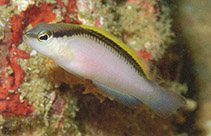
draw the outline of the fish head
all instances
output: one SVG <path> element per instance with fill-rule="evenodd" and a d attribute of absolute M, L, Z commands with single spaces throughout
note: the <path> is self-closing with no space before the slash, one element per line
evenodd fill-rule
<path fill-rule="evenodd" d="M 43 23 L 39 23 L 32 29 L 28 31 L 24 34 L 22 38 L 25 43 L 26 43 L 34 49 L 40 53 L 44 55 L 49 57 L 53 56 L 57 54 L 61 54 L 61 50 L 62 51 L 67 48 L 65 43 L 63 39 L 65 38 L 61 37 L 59 38 L 55 37 L 56 31 L 60 30 L 58 29 L 63 29 L 63 25 L 47 24 Z"/>

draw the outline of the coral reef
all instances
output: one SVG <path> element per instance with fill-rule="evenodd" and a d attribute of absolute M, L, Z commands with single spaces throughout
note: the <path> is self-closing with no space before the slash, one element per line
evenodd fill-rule
<path fill-rule="evenodd" d="M 111 0 L 108 0 L 106 4 L 102 4 L 101 1 L 89 0 L 85 1 L 81 0 L 78 0 L 77 4 L 79 8 L 78 7 L 78 12 L 79 20 L 84 24 L 96 26 L 106 30 L 110 32 L 124 41 L 127 45 L 131 46 L 134 50 L 142 52 L 149 54 L 147 58 L 153 59 L 157 60 L 162 57 L 168 45 L 172 43 L 172 39 L 175 34 L 170 30 L 171 26 L 171 20 L 169 17 L 169 9 L 163 5 L 155 3 L 157 1 L 137 0 L 138 1 L 129 0 L 124 4 L 118 4 Z"/>
<path fill-rule="evenodd" d="M 15 58 L 29 59 L 29 55 L 23 51 L 17 49 L 17 44 L 21 41 L 21 37 L 20 37 L 22 33 L 21 26 L 21 20 L 15 15 L 14 15 L 10 18 L 11 26 L 11 32 L 7 30 L 2 30 L 5 31 L 5 37 L 1 40 L 2 44 L 1 45 L 1 49 L 6 50 L 6 48 L 9 49 L 5 52 L 8 54 L 1 54 L 2 59 L 1 66 L 2 64 L 1 73 L 1 79 L 0 90 L 1 94 L 0 107 L 0 111 L 3 116 L 20 115 L 28 115 L 33 112 L 33 107 L 27 103 L 29 102 L 24 98 L 22 102 L 19 101 L 20 92 L 18 94 L 17 90 L 22 81 L 24 77 L 24 72 L 19 65 Z M 3 25 L 5 29 L 7 29 L 7 23 L 2 23 L 2 25 Z M 2 19 L 2 22 L 5 22 L 3 21 L 7 19 Z"/>
<path fill-rule="evenodd" d="M 191 92 L 194 99 L 198 101 L 198 107 L 195 113 L 196 118 L 193 119 L 195 122 L 188 126 L 190 130 L 194 135 L 198 134 L 199 129 L 204 133 L 200 135 L 204 135 L 208 136 L 211 135 L 211 126 L 210 128 L 211 118 L 210 116 L 211 112 L 211 86 L 210 82 L 211 76 L 211 59 L 210 61 L 211 53 L 211 47 L 210 43 L 211 43 L 210 37 L 211 33 L 211 27 L 210 23 L 211 19 L 211 11 L 210 9 L 211 3 L 209 0 L 199 1 L 196 0 L 190 1 L 179 0 L 177 6 L 178 4 L 178 16 L 179 28 L 182 34 L 183 39 L 187 45 L 188 50 L 187 53 L 189 53 L 192 59 L 193 63 L 187 63 L 192 66 L 192 70 L 196 78 L 190 78 L 191 86 Z M 197 94 L 197 96 L 192 94 Z"/>
<path fill-rule="evenodd" d="M 171 20 L 169 17 L 169 9 L 162 3 L 156 1 L 144 0 L 129 0 L 125 1 L 115 0 L 108 0 L 104 1 L 94 0 L 64 0 L 46 1 L 40 0 L 6 1 L 0 1 L 0 30 L 3 30 L 0 34 L 0 54 L 1 77 L 0 88 L 0 134 L 14 135 L 103 135 L 158 135 L 177 135 L 176 126 L 171 123 L 174 122 L 181 124 L 186 121 L 180 112 L 176 115 L 165 120 L 158 117 L 153 113 L 144 105 L 137 109 L 129 109 L 118 103 L 111 97 L 101 91 L 96 87 L 90 81 L 73 76 L 56 65 L 53 61 L 38 53 L 23 42 L 21 38 L 23 32 L 41 22 L 50 23 L 56 23 L 61 22 L 90 25 L 98 27 L 108 31 L 136 50 L 141 56 L 147 60 L 158 60 L 163 56 L 165 51 L 172 42 L 173 33 L 170 29 L 171 25 Z M 185 85 L 182 85 L 174 80 L 176 82 L 164 81 L 160 84 L 170 89 L 179 93 L 186 93 L 187 89 Z"/>

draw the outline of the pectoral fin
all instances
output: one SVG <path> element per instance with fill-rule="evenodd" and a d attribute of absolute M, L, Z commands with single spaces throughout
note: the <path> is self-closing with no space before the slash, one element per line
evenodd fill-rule
<path fill-rule="evenodd" d="M 94 81 L 93 82 L 94 84 L 103 91 L 115 98 L 115 100 L 116 100 L 121 103 L 127 106 L 128 107 L 132 108 L 136 108 L 140 106 L 140 102 L 139 99 L 136 98 L 130 95 L 123 93 L 122 93 L 119 91 L 113 89 L 98 82 Z"/>

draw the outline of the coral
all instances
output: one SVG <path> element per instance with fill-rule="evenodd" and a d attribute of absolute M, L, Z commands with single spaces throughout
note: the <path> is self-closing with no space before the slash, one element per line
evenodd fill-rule
<path fill-rule="evenodd" d="M 18 115 L 28 115 L 32 113 L 33 111 L 33 107 L 29 105 L 27 100 L 25 98 L 23 102 L 20 102 L 19 98 L 20 94 L 18 92 L 17 94 L 17 89 L 21 82 L 23 78 L 24 74 L 23 70 L 20 67 L 15 60 L 14 57 L 11 57 L 7 62 L 6 66 L 11 68 L 12 71 L 11 72 L 3 70 L 1 74 L 2 78 L 1 80 L 2 83 L 0 87 L 1 96 L 0 105 L 1 105 L 0 112 L 1 112 L 3 116 Z"/>
<path fill-rule="evenodd" d="M 151 59 L 157 60 L 162 57 L 168 45 L 172 43 L 173 32 L 171 30 L 170 32 L 171 23 L 171 19 L 167 16 L 169 16 L 169 9 L 163 5 L 158 6 L 160 5 L 155 1 L 143 0 L 129 0 L 126 4 L 120 7 L 117 12 L 120 14 L 119 23 L 120 21 L 123 28 L 124 33 L 122 37 L 123 37 L 123 41 L 125 42 L 135 50 L 138 51 L 143 51 L 148 53 L 151 54 Z"/>
<path fill-rule="evenodd" d="M 21 35 L 22 35 L 23 30 L 22 17 L 20 15 L 14 14 L 10 19 L 11 25 L 12 39 L 11 37 L 10 45 L 14 44 L 16 47 L 17 45 L 22 39 Z"/>
<path fill-rule="evenodd" d="M 176 3 L 178 7 L 177 15 L 178 19 L 178 24 L 177 29 L 180 36 L 181 33 L 181 43 L 187 45 L 187 50 L 183 51 L 191 57 L 191 61 L 188 61 L 186 65 L 188 67 L 192 70 L 186 70 L 186 76 L 188 76 L 188 80 L 190 85 L 190 93 L 189 93 L 198 104 L 197 111 L 196 109 L 195 115 L 190 116 L 194 123 L 188 124 L 186 130 L 190 132 L 193 135 L 200 135 L 199 132 L 202 132 L 201 135 L 211 135 L 211 129 L 210 125 L 211 119 L 210 113 L 211 114 L 211 68 L 211 42 L 210 38 L 211 34 L 211 24 L 210 26 L 211 16 L 210 17 L 211 12 L 210 8 L 211 2 L 208 0 L 204 0 L 202 3 L 196 0 L 190 1 L 181 0 Z M 190 76 L 191 72 L 194 76 Z"/>
<path fill-rule="evenodd" d="M 0 6 L 9 4 L 9 0 L 1 0 L 0 2 Z"/>
<path fill-rule="evenodd" d="M 32 113 L 39 116 L 42 112 L 44 116 L 44 124 L 48 127 L 48 113 L 51 107 L 52 103 L 51 98 L 44 99 L 44 101 L 38 102 L 41 98 L 35 103 L 37 101 L 30 100 L 29 103 L 24 95 L 24 91 L 22 91 L 23 87 L 21 89 L 23 78 L 26 82 L 26 78 L 24 79 L 25 72 L 28 71 L 25 69 L 23 70 L 18 63 L 17 60 L 21 60 L 25 61 L 29 59 L 29 55 L 25 51 L 18 49 L 18 44 L 22 39 L 22 33 L 26 23 L 30 23 L 33 27 L 36 23 L 43 22 L 48 23 L 55 19 L 55 15 L 52 11 L 53 8 L 48 5 L 44 3 L 39 6 L 40 7 L 33 6 L 19 14 L 9 14 L 11 12 L 6 12 L 10 15 L 1 14 L 1 21 L 7 20 L 7 18 L 11 18 L 9 20 L 11 24 L 11 30 L 4 30 L 6 32 L 3 36 L 3 40 L 1 40 L 1 48 L 5 50 L 4 54 L 1 54 L 1 77 L 0 92 L 1 96 L 0 105 L 0 112 L 4 117 L 9 116 L 31 115 Z M 40 105 L 36 108 L 36 104 L 39 104 L 43 102 L 46 107 L 42 111 Z M 13 4 L 7 9 L 15 9 Z M 7 121 L 4 124 L 5 129 L 7 125 L 9 125 Z M 43 94 L 45 95 L 41 95 L 43 99 L 47 95 Z M 12 131 L 12 126 L 8 128 Z M 31 89 L 26 88 L 27 92 Z M 8 35 L 11 35 L 11 38 L 8 38 Z M 7 28 L 6 24 L 3 28 Z M 4 6 L 5 10 L 8 7 Z M 37 16 L 41 17 L 38 20 Z M 33 111 L 35 106 L 35 112 Z M 18 120 L 16 117 L 14 120 Z M 29 124 L 26 121 L 25 124 Z M 41 14 L 43 16 L 38 16 Z M 6 48 L 8 50 L 6 53 Z M 50 94 L 50 96 L 54 94 Z M 3 14 L 3 9 L 2 12 Z"/>
<path fill-rule="evenodd" d="M 31 24 L 33 28 L 36 24 L 37 24 L 41 22 L 46 23 L 52 22 L 56 17 L 57 16 L 53 13 L 52 12 L 53 8 L 50 6 L 44 3 L 39 5 L 41 6 L 40 7 L 36 7 L 35 5 L 32 7 L 23 12 L 22 15 L 26 16 L 25 17 L 24 21 L 25 19 L 27 22 L 27 24 Z"/>
<path fill-rule="evenodd" d="M 16 115 L 16 116 L 23 115 L 30 115 L 33 111 L 33 106 L 29 105 L 27 100 L 25 98 L 21 103 L 19 99 L 20 94 L 16 92 L 18 91 L 17 90 L 22 81 L 24 77 L 24 72 L 18 64 L 18 63 L 15 58 L 29 59 L 29 55 L 27 54 L 23 51 L 17 49 L 17 44 L 21 41 L 22 29 L 21 19 L 18 15 L 14 15 L 10 18 L 11 22 L 11 32 L 12 33 L 8 32 L 2 41 L 7 48 L 9 48 L 9 54 L 10 55 L 6 54 L 0 57 L 4 58 L 4 62 L 2 62 L 2 66 L 6 67 L 3 69 L 2 67 L 1 76 L 1 81 L 0 88 L 1 98 L 0 102 L 1 108 L 0 106 L 0 111 L 3 116 L 7 116 Z M 6 36 L 11 35 L 11 38 L 11 39 Z"/>
<path fill-rule="evenodd" d="M 62 1 L 61 0 L 57 0 L 57 4 L 59 5 L 59 9 L 60 7 L 62 12 L 61 14 L 64 18 L 64 22 L 67 23 L 73 23 L 80 24 L 82 23 L 78 20 L 78 16 L 77 12 L 78 8 L 76 4 L 76 0 L 73 0 L 66 2 L 66 4 Z"/>
<path fill-rule="evenodd" d="M 104 5 L 100 1 L 90 0 L 85 1 L 81 0 L 77 1 L 78 8 L 78 12 L 79 20 L 84 24 L 96 26 L 108 31 L 120 39 L 122 39 L 124 42 L 135 50 L 141 52 L 146 52 L 151 57 L 146 59 L 152 59 L 157 60 L 161 58 L 165 51 L 168 45 L 172 43 L 172 38 L 174 34 L 171 30 L 171 20 L 169 17 L 169 10 L 166 6 L 158 4 L 156 1 L 138 0 L 128 0 L 127 3 L 117 5 L 114 1 L 108 0 Z"/>
<path fill-rule="evenodd" d="M 49 23 L 56 19 L 56 14 L 53 13 L 53 7 L 45 3 L 36 2 L 40 6 L 32 5 L 24 11 L 19 12 L 18 10 L 19 14 L 14 14 L 10 15 L 11 28 L 11 32 L 12 38 L 7 41 L 7 47 L 10 53 L 5 61 L 7 62 L 1 64 L 7 70 L 2 72 L 3 77 L 7 76 L 7 78 L 2 78 L 1 97 L 1 112 L 3 116 L 20 115 L 30 115 L 33 113 L 34 118 L 32 118 L 30 123 L 34 122 L 33 124 L 38 127 L 34 131 L 35 134 L 44 134 L 48 130 L 48 134 L 63 133 L 69 132 L 73 133 L 77 128 L 73 121 L 70 121 L 72 116 L 73 119 L 76 115 L 74 112 L 78 111 L 77 107 L 74 106 L 76 101 L 74 98 L 71 100 L 66 100 L 58 94 L 58 89 L 52 88 L 50 82 L 46 81 L 48 67 L 45 74 L 44 70 L 41 66 L 39 69 L 31 66 L 44 63 L 43 64 L 45 67 L 46 58 L 41 59 L 40 54 L 38 59 L 36 53 L 30 53 L 24 45 L 17 46 L 21 40 L 23 29 L 26 25 L 30 24 L 33 26 L 41 22 Z M 2 125 L 4 125 L 3 130 L 7 128 L 8 131 L 16 131 L 19 127 L 14 127 L 8 122 L 18 125 L 20 122 L 18 118 L 10 118 L 9 122 L 5 121 Z M 29 127 L 29 123 L 26 119 L 24 123 L 25 127 Z M 46 128 L 40 131 L 42 125 Z M 53 130 L 48 128 L 57 128 L 54 132 Z M 55 110 L 55 114 L 49 115 L 50 111 L 53 114 Z M 71 7 L 71 1 L 67 8 Z M 62 102 L 59 107 L 58 101 Z M 43 77 L 38 77 L 42 75 L 39 73 L 43 73 Z M 44 90 L 51 90 L 51 92 L 47 92 Z M 30 60 L 28 52 L 31 55 Z M 13 123 L 14 121 L 19 123 L 17 124 Z M 36 122 L 40 119 L 40 123 Z M 60 132 L 56 132 L 59 128 Z M 73 14 L 73 11 L 67 11 L 70 12 Z M 23 80 L 24 78 L 24 82 L 20 85 Z M 52 122 L 49 125 L 49 120 Z M 10 6 L 13 8 L 14 4 Z M 24 77 L 25 73 L 27 75 Z M 64 116 L 69 116 L 65 118 Z M 70 98 L 70 95 L 67 97 Z M 19 63 L 21 66 L 20 68 Z"/>
<path fill-rule="evenodd" d="M 118 16 L 116 13 L 117 7 L 116 1 L 115 3 L 113 0 L 107 0 L 104 4 L 102 1 L 90 0 L 79 0 L 77 1 L 78 11 L 78 18 L 82 23 L 82 24 L 100 27 L 101 28 L 111 33 L 120 39 L 121 39 L 122 28 L 121 27 L 119 24 L 118 19 L 117 20 Z"/>
<path fill-rule="evenodd" d="M 150 60 L 148 59 L 152 58 L 152 54 L 149 53 L 145 51 L 139 50 L 138 52 L 140 56 L 146 60 Z"/>
<path fill-rule="evenodd" d="M 166 7 L 159 8 L 156 1 L 134 0 L 123 1 L 117 0 L 116 1 L 110 0 L 103 1 L 95 0 L 56 0 L 52 1 L 34 0 L 24 0 L 22 5 L 16 1 L 4 4 L 5 13 L 0 9 L 2 13 L 0 22 L 4 22 L 9 19 L 8 26 L 11 22 L 11 26 L 1 28 L 4 32 L 3 40 L 0 44 L 5 51 L 4 55 L 0 55 L 3 61 L 0 63 L 2 67 L 1 73 L 0 98 L 0 110 L 3 116 L 0 116 L 1 134 L 15 135 L 99 135 L 172 135 L 176 134 L 175 127 L 171 122 L 183 123 L 185 119 L 180 113 L 165 120 L 159 118 L 144 105 L 137 109 L 129 109 L 118 103 L 111 97 L 101 91 L 88 80 L 78 78 L 65 71 L 57 65 L 51 60 L 40 54 L 21 41 L 21 37 L 24 31 L 32 27 L 41 22 L 50 23 L 66 22 L 67 23 L 84 24 L 96 26 L 108 31 L 120 39 L 128 44 L 147 60 L 160 58 L 170 42 L 170 38 L 172 34 L 170 30 L 170 20 L 166 14 L 162 14 L 158 12 Z M 172 82 L 161 83 L 175 91 L 177 87 L 182 91 L 186 90 L 185 86 Z M 127 14 L 132 12 L 133 16 Z M 7 38 L 11 35 L 11 39 Z"/>
<path fill-rule="evenodd" d="M 29 55 L 24 51 L 17 48 L 18 43 L 22 40 L 22 34 L 24 26 L 23 21 L 23 19 L 30 18 L 28 19 L 29 23 L 33 26 L 37 24 L 36 23 L 40 22 L 44 22 L 47 23 L 55 19 L 55 15 L 52 12 L 52 8 L 50 7 L 46 4 L 42 4 L 40 8 L 34 7 L 25 12 L 22 12 L 21 15 L 13 14 L 10 19 L 11 27 L 11 38 L 8 42 L 8 46 L 10 54 L 5 65 L 7 67 L 11 67 L 12 71 L 12 73 L 7 73 L 3 69 L 1 74 L 2 76 L 1 83 L 2 81 L 1 93 L 3 98 L 1 100 L 2 105 L 1 110 L 2 115 L 7 116 L 14 115 L 12 114 L 19 115 L 27 115 L 32 113 L 33 111 L 33 107 L 27 103 L 29 102 L 24 98 L 21 103 L 19 99 L 20 95 L 21 94 L 17 93 L 17 89 L 21 83 L 24 77 L 24 72 L 18 64 L 18 63 L 15 58 L 28 59 L 29 59 Z M 42 15 L 40 19 L 38 21 L 37 16 L 39 14 L 42 13 Z M 8 90 L 13 90 L 13 93 L 8 93 Z M 26 15 L 30 12 L 30 17 Z M 48 18 L 45 17 L 48 16 Z"/>
<path fill-rule="evenodd" d="M 33 111 L 33 107 L 29 105 L 27 100 L 25 98 L 23 102 L 20 102 L 19 98 L 20 94 L 18 92 L 17 94 L 17 89 L 20 84 L 22 81 L 24 76 L 24 72 L 15 60 L 15 58 L 14 56 L 7 59 L 5 70 L 2 70 L 1 75 L 1 83 L 2 83 L 0 87 L 1 96 L 0 105 L 1 105 L 0 112 L 1 112 L 3 116 L 18 115 L 28 115 L 32 113 Z M 11 69 L 10 71 L 6 70 L 7 67 Z M 17 55 L 19 55 L 18 53 Z"/>

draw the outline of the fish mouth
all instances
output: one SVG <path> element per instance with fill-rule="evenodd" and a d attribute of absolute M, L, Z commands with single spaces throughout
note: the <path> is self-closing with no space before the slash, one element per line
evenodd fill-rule
<path fill-rule="evenodd" d="M 25 32 L 27 33 L 24 33 L 22 37 L 23 41 L 27 43 L 27 41 L 30 41 L 31 37 L 30 39 L 31 35 L 29 32 Z"/>
<path fill-rule="evenodd" d="M 25 42 L 29 40 L 28 36 L 25 34 L 22 36 L 23 41 Z"/>
<path fill-rule="evenodd" d="M 32 38 L 36 38 L 36 34 L 33 33 L 29 31 L 27 32 L 25 32 L 22 37 L 23 41 L 26 42 L 24 41 L 28 41 Z"/>

